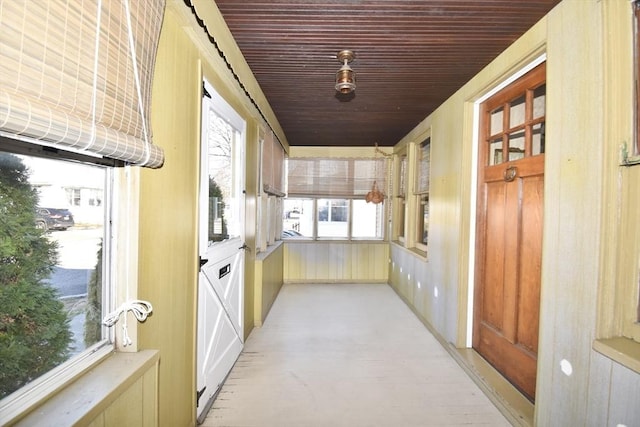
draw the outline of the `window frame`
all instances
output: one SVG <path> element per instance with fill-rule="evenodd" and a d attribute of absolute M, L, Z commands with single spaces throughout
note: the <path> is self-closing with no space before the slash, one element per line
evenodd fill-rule
<path fill-rule="evenodd" d="M 407 147 L 405 147 L 394 155 L 394 174 L 393 178 L 395 193 L 393 198 L 392 215 L 392 219 L 393 240 L 405 244 L 407 233 L 407 217 L 408 169 L 408 164 L 409 160 Z"/>
<path fill-rule="evenodd" d="M 384 202 L 382 202 L 381 215 L 379 226 L 383 236 L 378 238 L 372 237 L 353 237 L 354 207 L 354 201 L 359 200 L 365 201 L 364 197 L 350 197 L 328 196 L 307 196 L 305 197 L 297 197 L 285 198 L 283 202 L 287 200 L 308 200 L 312 202 L 312 223 L 313 235 L 300 238 L 281 237 L 283 241 L 295 242 L 314 241 L 351 241 L 355 242 L 372 241 L 378 242 L 385 240 L 385 224 L 386 210 L 384 207 Z M 347 237 L 333 236 L 318 236 L 320 218 L 318 214 L 318 200 L 347 200 Z M 281 215 L 282 220 L 281 225 L 285 218 Z M 284 206 L 282 210 L 284 214 Z"/>
<path fill-rule="evenodd" d="M 109 313 L 130 298 L 127 296 L 137 294 L 137 244 L 140 167 L 125 166 L 122 161 L 85 155 L 80 153 L 64 151 L 0 136 L 2 151 L 19 155 L 44 158 L 72 162 L 78 162 L 105 168 L 106 173 L 104 195 L 101 205 L 105 211 L 103 250 L 103 284 L 107 284 L 103 299 L 103 314 Z M 122 327 L 103 328 L 103 339 L 0 400 L 0 421 L 11 424 L 36 408 L 103 362 L 116 351 L 124 349 Z M 137 334 L 138 322 L 129 322 L 128 330 L 132 343 L 125 348 L 127 352 L 138 352 Z"/>
<path fill-rule="evenodd" d="M 600 236 L 600 268 L 596 338 L 592 343 L 593 350 L 640 374 L 640 288 L 638 266 L 640 254 L 640 230 L 637 219 L 637 212 L 640 207 L 637 186 L 640 175 L 640 156 L 634 156 L 638 138 L 638 117 L 640 97 L 638 82 L 640 71 L 640 30 L 639 1 L 611 2 L 605 5 L 604 52 L 604 74 L 609 76 L 605 86 L 603 112 L 603 124 L 616 124 L 604 126 L 605 155 L 603 196 L 601 201 L 602 219 L 602 228 Z M 607 84 L 612 79 L 616 84 Z"/>
<path fill-rule="evenodd" d="M 284 149 L 271 130 L 261 127 L 259 131 L 258 150 L 257 198 L 256 235 L 256 253 L 267 252 L 269 248 L 282 240 L 283 225 L 282 221 L 284 192 L 284 186 L 285 174 L 284 167 L 286 156 Z M 282 163 L 278 162 L 274 152 L 277 148 L 282 150 Z M 276 171 L 279 165 L 281 171 Z"/>
<path fill-rule="evenodd" d="M 427 188 L 421 188 L 420 184 L 422 179 L 422 150 L 424 146 L 428 146 L 429 154 L 429 161 L 428 170 L 429 176 L 431 171 L 431 162 L 430 158 L 431 150 L 431 135 L 429 133 L 420 144 L 416 144 L 415 159 L 416 169 L 413 195 L 416 212 L 416 216 L 414 234 L 414 244 L 416 249 L 422 252 L 426 253 L 428 248 L 428 243 L 423 243 L 423 235 L 425 231 L 428 233 L 428 229 L 424 231 L 424 222 L 425 208 L 428 214 L 429 211 L 430 175 L 427 179 Z M 423 202 L 424 198 L 427 201 Z"/>
<path fill-rule="evenodd" d="M 635 140 L 633 156 L 637 158 L 640 162 L 640 0 L 636 0 L 632 2 L 633 18 L 633 47 L 634 57 L 633 59 L 634 71 L 633 75 L 634 79 L 634 142 Z M 640 320 L 640 305 L 638 316 Z"/>

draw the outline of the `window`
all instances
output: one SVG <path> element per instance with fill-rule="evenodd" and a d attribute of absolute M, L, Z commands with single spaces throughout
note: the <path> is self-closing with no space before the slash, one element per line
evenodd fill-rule
<path fill-rule="evenodd" d="M 312 238 L 315 236 L 315 218 L 314 209 L 315 201 L 312 199 L 285 198 L 283 202 L 284 207 L 283 218 L 283 238 L 299 238 L 303 237 Z"/>
<path fill-rule="evenodd" d="M 376 204 L 368 203 L 362 199 L 336 199 L 320 198 L 316 199 L 286 198 L 284 202 L 283 231 L 283 238 L 312 239 L 371 240 L 380 240 L 384 238 L 383 227 L 384 207 L 383 203 Z"/>
<path fill-rule="evenodd" d="M 384 239 L 384 219 L 384 202 L 376 204 L 366 202 L 367 194 L 371 194 L 374 183 L 380 191 L 386 188 L 386 160 L 374 158 L 289 158 L 287 162 L 289 196 L 284 200 L 283 217 L 283 237 L 289 238 L 334 239 Z"/>
<path fill-rule="evenodd" d="M 638 225 L 638 213 L 640 209 L 640 199 L 638 189 L 640 173 L 637 144 L 639 136 L 638 117 L 640 96 L 638 82 L 640 75 L 640 14 L 638 1 L 628 2 L 607 2 L 606 7 L 607 15 L 612 17 L 606 21 L 604 50 L 607 54 L 604 64 L 608 81 L 616 81 L 604 94 L 603 123 L 607 124 L 603 140 L 609 154 L 604 170 L 606 175 L 602 206 L 604 231 L 601 237 L 602 276 L 599 280 L 598 322 L 597 337 L 593 344 L 593 348 L 626 367 L 640 374 L 640 272 L 637 267 L 640 256 L 640 229 Z M 623 163 L 619 163 L 620 141 L 633 141 L 622 154 Z"/>
<path fill-rule="evenodd" d="M 0 400 L 59 366 L 71 363 L 99 345 L 108 344 L 108 331 L 102 324 L 102 319 L 110 307 L 111 284 L 108 266 L 110 242 L 106 218 L 111 218 L 106 202 L 80 207 L 76 197 L 69 198 L 69 187 L 78 196 L 86 189 L 95 196 L 93 200 L 109 200 L 111 175 L 109 168 L 95 165 L 0 152 L 0 213 L 5 220 L 0 222 L 0 278 Z"/>
<path fill-rule="evenodd" d="M 351 237 L 354 239 L 372 239 L 370 240 L 382 239 L 384 235 L 383 229 L 384 207 L 383 203 L 376 204 L 368 203 L 364 200 L 352 200 L 352 208 L 353 216 Z"/>
<path fill-rule="evenodd" d="M 0 365 L 0 413 L 19 415 L 90 369 L 114 348 L 107 336 L 125 334 L 104 329 L 99 322 L 115 297 L 112 278 L 134 290 L 137 277 L 133 265 L 136 257 L 127 255 L 137 249 L 137 168 L 125 167 L 118 170 L 109 166 L 137 165 L 154 168 L 162 167 L 164 151 L 152 143 L 149 110 L 154 66 L 165 6 L 163 2 L 142 2 L 134 8 L 73 7 L 63 2 L 3 2 L 0 17 L 0 51 L 2 100 L 0 107 L 1 159 L 11 167 L 0 167 L 0 178 L 12 184 L 0 185 L 0 214 L 5 232 L 0 235 L 0 312 Z M 112 234 L 120 250 L 111 252 Z M 56 290 L 61 283 L 72 289 Z M 12 196 L 21 191 L 24 197 L 17 199 Z M 129 48 L 135 44 L 135 54 Z"/>
<path fill-rule="evenodd" d="M 284 175 L 285 153 L 284 149 L 274 134 L 271 130 L 262 130 L 261 140 L 259 199 L 258 212 L 257 243 L 258 251 L 266 251 L 268 246 L 273 244 L 284 236 L 287 237 L 286 228 L 281 220 L 283 213 L 283 204 L 282 200 L 285 194 Z"/>
<path fill-rule="evenodd" d="M 431 141 L 429 137 L 419 145 L 416 158 L 417 166 L 416 183 L 414 193 L 417 199 L 416 203 L 418 212 L 417 214 L 415 244 L 417 248 L 423 251 L 427 250 L 429 216 L 429 200 L 430 178 L 430 157 Z"/>
<path fill-rule="evenodd" d="M 397 183 L 396 187 L 397 191 L 396 195 L 394 228 L 398 240 L 404 243 L 405 229 L 405 224 L 406 206 L 407 202 L 406 198 L 407 186 L 407 157 L 406 153 L 402 153 L 397 160 L 397 173 L 395 178 Z"/>
<path fill-rule="evenodd" d="M 81 189 L 79 188 L 68 188 L 66 189 L 67 197 L 67 203 L 71 206 L 80 206 L 81 204 Z"/>

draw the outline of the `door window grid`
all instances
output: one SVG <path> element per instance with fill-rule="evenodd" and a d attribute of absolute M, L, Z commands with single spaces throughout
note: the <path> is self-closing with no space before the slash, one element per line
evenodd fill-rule
<path fill-rule="evenodd" d="M 487 146 L 487 164 L 491 166 L 528 157 L 544 154 L 545 150 L 545 113 L 546 85 L 542 83 L 531 87 L 527 86 L 529 79 L 525 79 L 520 88 L 508 88 L 496 95 L 496 101 L 488 101 L 486 106 L 487 112 L 486 126 L 489 134 L 486 140 Z M 503 155 L 508 152 L 508 156 Z"/>

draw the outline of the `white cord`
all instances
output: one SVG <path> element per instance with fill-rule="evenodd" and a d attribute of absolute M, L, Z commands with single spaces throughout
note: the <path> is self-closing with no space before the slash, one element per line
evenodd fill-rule
<path fill-rule="evenodd" d="M 140 77 L 139 73 L 135 48 L 135 41 L 133 36 L 133 32 L 131 20 L 130 5 L 128 0 L 124 0 L 123 4 L 124 4 L 127 21 L 128 30 L 129 48 L 131 57 L 138 100 L 138 107 L 141 118 L 141 121 L 145 144 L 144 143 L 145 160 L 139 165 L 146 166 L 150 159 L 151 154 L 150 149 L 150 144 L 142 96 Z"/>
<path fill-rule="evenodd" d="M 87 143 L 83 150 L 89 149 L 95 142 L 97 136 L 96 133 L 96 119 L 97 97 L 98 73 L 99 63 L 101 24 L 102 0 L 98 0 L 96 22 L 96 30 L 95 49 L 92 89 L 91 112 L 92 123 L 91 132 L 91 137 Z"/>
<path fill-rule="evenodd" d="M 151 303 L 143 300 L 133 300 L 124 303 L 116 310 L 110 313 L 104 318 L 102 323 L 108 327 L 115 325 L 119 319 L 121 314 L 124 314 L 123 327 L 123 344 L 125 347 L 133 343 L 129 336 L 127 326 L 127 311 L 131 311 L 139 322 L 144 322 L 153 309 Z"/>

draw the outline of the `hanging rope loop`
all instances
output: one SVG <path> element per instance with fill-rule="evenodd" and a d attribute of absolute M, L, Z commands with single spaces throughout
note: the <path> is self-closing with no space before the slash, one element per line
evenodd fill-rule
<path fill-rule="evenodd" d="M 150 302 L 141 300 L 132 300 L 124 303 L 116 310 L 110 313 L 104 318 L 102 323 L 108 327 L 111 327 L 117 323 L 121 315 L 124 314 L 123 327 L 123 344 L 125 347 L 132 344 L 132 341 L 128 333 L 127 322 L 127 317 L 126 313 L 129 311 L 133 313 L 134 317 L 140 322 L 144 322 L 148 316 L 152 313 L 153 309 Z"/>

